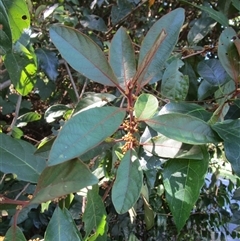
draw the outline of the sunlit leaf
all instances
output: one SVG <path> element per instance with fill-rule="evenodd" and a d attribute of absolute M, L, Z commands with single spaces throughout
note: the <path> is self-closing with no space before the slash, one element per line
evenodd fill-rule
<path fill-rule="evenodd" d="M 98 183 L 98 179 L 94 176 L 85 164 L 78 159 L 73 159 L 71 161 L 59 164 L 55 166 L 45 168 L 41 174 L 39 178 L 35 193 L 31 203 L 41 203 L 58 198 L 64 195 L 79 191 L 81 189 Z"/>
<path fill-rule="evenodd" d="M 125 111 L 122 109 L 114 107 L 103 107 L 99 108 L 94 108 L 75 114 L 63 127 L 59 133 L 52 147 L 49 157 L 48 164 L 49 166 L 58 164 L 79 156 L 83 154 L 94 147 L 102 142 L 106 138 L 112 135 L 118 128 L 122 122 L 125 116 Z"/>
<path fill-rule="evenodd" d="M 126 213 L 137 201 L 139 197 L 141 191 L 143 180 L 143 174 L 140 168 L 139 160 L 135 151 L 129 150 L 124 156 L 117 170 L 116 180 L 115 180 L 112 191 L 112 200 L 116 211 L 120 214 Z"/>
<path fill-rule="evenodd" d="M 113 38 L 111 42 L 111 44 L 109 56 L 109 61 L 112 68 L 114 72 L 118 79 L 118 82 L 123 89 L 126 89 L 126 86 L 128 82 L 132 79 L 136 71 L 136 64 L 133 46 L 130 38 L 125 29 L 121 27 L 116 33 Z"/>
<path fill-rule="evenodd" d="M 208 166 L 208 155 L 206 152 L 202 160 L 197 160 L 173 159 L 169 160 L 164 168 L 163 173 L 163 180 L 165 189 L 166 197 L 170 209 L 173 215 L 174 220 L 179 233 L 180 232 L 189 216 L 192 209 L 199 196 L 202 185 L 203 186 Z"/>
<path fill-rule="evenodd" d="M 4 173 L 12 173 L 16 174 L 18 179 L 29 182 L 36 183 L 40 174 L 45 167 L 46 163 L 45 159 L 35 156 L 34 153 L 36 149 L 35 147 L 26 141 L 14 139 L 6 134 L 0 133 L 0 171 Z"/>
<path fill-rule="evenodd" d="M 58 25 L 52 25 L 50 29 L 50 35 L 51 39 L 55 45 L 58 49 L 64 59 L 76 70 L 88 78 L 104 85 L 117 86 L 117 79 L 108 63 L 106 58 L 104 54 L 100 48 L 90 38 L 78 31 L 72 28 L 56 24 Z"/>
<path fill-rule="evenodd" d="M 70 110 L 71 109 L 67 106 L 62 104 L 55 104 L 57 105 L 53 105 L 48 108 L 45 112 L 44 117 L 48 123 L 50 123 L 54 121 L 58 118 L 62 116 L 63 116 L 66 111 Z"/>
<path fill-rule="evenodd" d="M 22 115 L 17 118 L 17 124 L 16 122 L 17 127 L 19 127 L 26 126 L 27 124 L 27 123 L 40 120 L 41 118 L 41 114 L 34 112 L 27 112 L 26 114 Z"/>

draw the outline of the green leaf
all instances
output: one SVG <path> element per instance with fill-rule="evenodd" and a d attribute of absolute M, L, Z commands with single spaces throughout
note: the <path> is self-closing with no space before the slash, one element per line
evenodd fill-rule
<path fill-rule="evenodd" d="M 117 171 L 116 179 L 113 186 L 112 191 L 112 200 L 116 211 L 120 214 L 126 213 L 137 201 L 140 195 L 141 190 L 143 181 L 143 174 L 140 168 L 139 160 L 135 151 L 133 150 L 129 150 L 122 159 Z"/>
<path fill-rule="evenodd" d="M 199 145 L 209 143 L 215 143 L 220 141 L 219 137 L 214 132 L 208 124 L 200 119 L 189 115 L 178 113 L 170 113 L 150 118 L 152 119 L 145 120 L 146 124 L 158 132 L 172 139 L 185 143 L 190 144 L 194 144 Z"/>
<path fill-rule="evenodd" d="M 49 107 L 46 111 L 44 115 L 44 119 L 46 119 L 46 122 L 50 123 L 55 121 L 58 118 L 62 116 L 63 116 L 66 111 L 70 110 L 71 109 L 67 106 L 62 104 L 55 104 L 57 105 L 53 105 Z"/>
<path fill-rule="evenodd" d="M 82 74 L 88 78 L 104 85 L 113 86 L 118 86 L 117 79 L 108 63 L 106 58 L 100 47 L 93 42 L 90 38 L 78 31 L 72 28 L 57 24 L 50 27 L 50 35 L 51 39 L 55 45 L 58 49 L 62 56 L 74 69 Z"/>
<path fill-rule="evenodd" d="M 80 235 L 74 223 L 74 221 L 71 217 L 71 215 L 67 209 L 62 210 L 57 206 L 53 214 L 47 227 L 44 239 L 46 241 L 53 241 L 51 240 L 59 241 L 63 241 L 61 240 L 68 241 L 81 241 Z"/>
<path fill-rule="evenodd" d="M 189 145 L 166 137 L 165 136 L 161 134 L 157 136 L 150 139 L 143 143 L 140 143 L 142 144 L 144 149 L 153 154 L 163 158 L 181 158 L 195 160 L 201 160 L 203 157 L 202 150 L 201 146 L 196 145 L 196 146 Z"/>
<path fill-rule="evenodd" d="M 100 108 L 94 108 L 75 114 L 63 127 L 59 133 L 53 145 L 50 153 L 49 158 L 48 164 L 49 166 L 58 164 L 79 156 L 83 154 L 94 147 L 102 142 L 106 138 L 112 135 L 118 128 L 122 122 L 125 116 L 125 111 L 122 109 L 114 107 L 102 107 Z"/>
<path fill-rule="evenodd" d="M 201 161 L 197 160 L 173 159 L 169 160 L 164 168 L 163 173 L 163 181 L 165 189 L 166 197 L 168 204 L 173 215 L 173 218 L 177 227 L 178 232 L 180 232 L 189 216 L 192 209 L 199 196 L 201 187 L 204 183 L 205 175 L 207 171 L 209 158 L 207 152 L 205 152 L 204 157 Z"/>
<path fill-rule="evenodd" d="M 150 118 L 154 115 L 158 108 L 158 101 L 156 97 L 150 94 L 141 94 L 137 99 L 135 103 L 134 108 L 135 114 L 138 120 L 142 120 L 145 119 Z"/>
<path fill-rule="evenodd" d="M 18 179 L 29 182 L 36 183 L 40 174 L 45 167 L 46 163 L 45 159 L 35 156 L 34 153 L 36 149 L 34 146 L 27 142 L 20 140 L 14 139 L 6 134 L 0 133 L 0 171 L 4 173 L 12 173 L 16 174 Z"/>
<path fill-rule="evenodd" d="M 117 76 L 119 85 L 124 89 L 126 89 L 127 85 L 133 77 L 135 75 L 136 69 L 136 65 L 134 51 L 133 46 L 131 40 L 129 36 L 124 28 L 120 27 L 119 29 L 114 36 L 111 42 L 111 44 L 109 56 L 109 61 L 112 68 L 116 76 Z"/>
<path fill-rule="evenodd" d="M 232 3 L 235 8 L 240 12 L 240 9 L 239 0 L 232 0 Z"/>
<path fill-rule="evenodd" d="M 87 166 L 78 159 L 73 159 L 73 160 L 54 166 L 45 168 L 39 178 L 35 193 L 34 192 L 34 197 L 31 201 L 31 203 L 41 203 L 58 198 L 64 195 L 79 191 L 81 189 L 98 183 L 98 179 L 91 173 Z"/>
<path fill-rule="evenodd" d="M 28 9 L 28 7 L 25 1 L 26 0 L 16 0 L 12 1 L 8 0 L 2 0 L 3 4 L 4 4 L 8 15 L 11 28 L 12 32 L 12 39 L 14 44 L 20 37 L 25 29 L 28 29 L 30 26 L 30 15 Z"/>
<path fill-rule="evenodd" d="M 20 94 L 24 96 L 28 94 L 32 89 L 34 86 L 36 82 L 36 73 L 37 69 L 35 61 L 35 57 L 34 54 L 29 52 L 28 49 L 18 42 L 17 42 L 14 47 L 14 51 L 11 53 L 7 53 L 4 60 L 4 63 L 7 69 L 10 76 L 12 82 L 16 89 Z"/>
<path fill-rule="evenodd" d="M 5 236 L 4 241 L 27 241 L 25 237 L 24 236 L 24 235 L 21 230 L 18 226 L 11 226 L 8 230 Z"/>
<path fill-rule="evenodd" d="M 194 3 L 191 3 L 187 1 L 183 0 L 181 0 L 181 1 L 189 4 L 195 7 L 200 9 L 200 10 L 204 11 L 209 14 L 210 17 L 225 27 L 229 26 L 228 25 L 228 19 L 222 12 L 214 10 L 211 6 L 200 6 Z"/>
<path fill-rule="evenodd" d="M 27 123 L 37 121 L 41 119 L 41 114 L 33 112 L 29 112 L 25 114 L 18 117 L 17 120 L 17 124 L 16 122 L 17 127 L 22 127 L 27 125 Z"/>
<path fill-rule="evenodd" d="M 236 143 L 240 142 L 240 120 L 238 119 L 236 120 L 226 120 L 222 122 L 219 122 L 213 125 L 212 127 L 224 141 L 231 142 L 236 142 Z"/>
<path fill-rule="evenodd" d="M 168 98 L 174 100 L 185 100 L 186 97 L 188 93 L 189 85 L 189 81 L 188 76 L 184 76 L 179 70 L 184 64 L 180 59 L 175 59 L 168 65 L 163 75 L 162 79 L 161 90 L 161 94 L 166 98 Z"/>
<path fill-rule="evenodd" d="M 220 62 L 221 60 L 222 65 L 226 71 L 235 82 L 236 84 L 239 80 L 240 70 L 240 55 L 239 55 L 236 47 L 233 41 L 233 38 L 237 36 L 237 35 L 233 28 L 226 28 L 221 34 L 219 39 L 218 50 L 218 55 Z"/>
<path fill-rule="evenodd" d="M 238 177 L 240 177 L 240 140 L 236 141 L 238 142 L 228 141 L 224 141 L 224 149 L 225 155 L 227 159 L 231 164 L 232 168 Z"/>
<path fill-rule="evenodd" d="M 107 215 L 103 202 L 101 198 L 98 193 L 98 186 L 93 186 L 92 190 L 88 190 L 87 197 L 87 203 L 86 208 L 83 215 L 84 228 L 86 233 L 85 235 L 85 239 L 90 235 L 93 230 L 94 230 L 94 234 L 88 239 L 86 240 L 92 240 L 90 241 L 97 240 L 107 240 L 107 231 L 108 227 L 106 219 Z"/>
<path fill-rule="evenodd" d="M 37 57 L 38 61 L 38 65 L 46 74 L 50 80 L 55 81 L 58 75 L 58 58 L 57 58 L 55 53 L 51 51 L 44 48 L 39 48 L 35 50 L 35 53 Z"/>
<path fill-rule="evenodd" d="M 12 35 L 11 30 L 7 13 L 5 8 L 1 0 L 0 3 L 0 17 L 1 15 L 0 22 L 0 55 L 4 55 L 12 50 Z"/>
<path fill-rule="evenodd" d="M 108 30 L 108 29 L 103 19 L 100 17 L 96 15 L 90 14 L 92 15 L 87 15 L 83 16 L 80 20 L 81 25 L 82 25 L 86 28 L 88 28 L 94 30 L 105 32 Z"/>
<path fill-rule="evenodd" d="M 143 41 L 141 46 L 139 58 L 139 67 L 137 72 L 137 76 L 136 76 L 141 87 L 148 82 L 152 84 L 153 83 L 161 79 L 162 75 L 162 70 L 166 61 L 171 53 L 178 39 L 179 33 L 181 28 L 184 21 L 184 9 L 178 8 L 165 15 L 154 24 L 148 32 Z M 165 31 L 166 37 L 161 41 L 162 36 L 160 32 Z M 148 61 L 146 61 L 146 56 L 152 51 L 152 56 L 148 56 Z M 160 40 L 157 47 L 155 44 Z"/>

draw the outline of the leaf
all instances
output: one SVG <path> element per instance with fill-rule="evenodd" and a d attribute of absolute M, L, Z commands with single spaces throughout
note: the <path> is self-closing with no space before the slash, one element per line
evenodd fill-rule
<path fill-rule="evenodd" d="M 5 6 L 8 16 L 12 32 L 12 39 L 14 44 L 18 39 L 19 39 L 22 34 L 24 30 L 28 29 L 30 26 L 30 15 L 28 9 L 28 7 L 25 1 L 26 0 L 16 0 L 12 1 L 6 0 L 2 0 L 2 1 Z"/>
<path fill-rule="evenodd" d="M 172 139 L 185 143 L 189 144 L 198 145 L 209 143 L 216 143 L 220 141 L 219 137 L 215 133 L 207 123 L 195 117 L 189 115 L 178 113 L 170 113 L 150 118 L 152 119 L 145 120 L 146 124 L 158 132 Z"/>
<path fill-rule="evenodd" d="M 8 230 L 5 236 L 4 241 L 27 241 L 25 237 L 24 236 L 24 235 L 21 230 L 18 226 L 11 226 Z"/>
<path fill-rule="evenodd" d="M 188 41 L 190 45 L 195 45 L 203 39 L 213 28 L 216 24 L 216 23 L 212 18 L 208 17 L 201 17 L 196 20 L 193 25 L 190 29 L 187 36 Z"/>
<path fill-rule="evenodd" d="M 36 149 L 34 146 L 27 142 L 20 140 L 14 139 L 7 135 L 0 132 L 0 171 L 4 173 L 12 173 L 16 174 L 18 179 L 28 182 L 36 183 L 40 174 L 45 167 L 46 163 L 45 159 L 39 157 L 33 156 Z"/>
<path fill-rule="evenodd" d="M 0 1 L 0 14 L 1 18 L 0 27 L 0 55 L 4 55 L 12 50 L 12 35 L 11 30 L 7 13 L 2 1 Z"/>
<path fill-rule="evenodd" d="M 151 207 L 149 203 L 145 197 L 143 195 L 144 209 L 144 220 L 146 224 L 146 229 L 149 230 L 154 226 L 154 212 Z"/>
<path fill-rule="evenodd" d="M 73 159 L 71 161 L 59 164 L 55 166 L 45 168 L 41 174 L 39 178 L 35 193 L 31 203 L 41 203 L 58 198 L 64 195 L 79 191 L 81 189 L 98 183 L 98 179 L 94 176 L 85 164 L 78 159 Z"/>
<path fill-rule="evenodd" d="M 86 208 L 83 215 L 84 228 L 86 233 L 85 236 L 85 240 L 90 235 L 93 230 L 94 230 L 94 234 L 87 240 L 107 240 L 107 233 L 108 227 L 106 217 L 107 219 L 107 214 L 102 200 L 98 193 L 98 186 L 93 186 L 92 190 L 88 190 L 87 197 L 87 201 Z"/>
<path fill-rule="evenodd" d="M 59 133 L 52 147 L 49 157 L 48 165 L 50 166 L 58 164 L 79 156 L 98 145 L 106 138 L 112 135 L 118 128 L 122 122 L 125 116 L 125 111 L 119 108 L 113 107 L 104 107 L 100 108 L 94 108 L 75 114 L 63 127 Z"/>
<path fill-rule="evenodd" d="M 197 160 L 173 159 L 169 160 L 164 168 L 163 173 L 163 181 L 165 189 L 166 199 L 173 216 L 174 221 L 177 227 L 178 233 L 180 232 L 189 216 L 191 211 L 199 196 L 202 185 L 203 187 L 206 172 L 208 167 L 208 153 L 205 151 L 204 157 L 201 161 Z"/>
<path fill-rule="evenodd" d="M 17 118 L 17 122 L 16 123 L 17 127 L 22 127 L 27 125 L 27 123 L 40 120 L 41 118 L 41 114 L 40 114 L 33 112 L 29 112 L 25 114 L 20 116 Z"/>
<path fill-rule="evenodd" d="M 32 89 L 34 86 L 36 82 L 36 75 L 37 69 L 35 61 L 35 57 L 34 54 L 29 52 L 28 49 L 18 42 L 17 42 L 14 47 L 14 51 L 10 53 L 7 53 L 4 59 L 4 63 L 7 69 L 10 76 L 12 82 L 16 89 L 20 94 L 24 96 L 28 94 Z"/>
<path fill-rule="evenodd" d="M 44 48 L 39 48 L 35 50 L 35 53 L 37 57 L 38 61 L 38 65 L 46 74 L 50 80 L 54 81 L 57 79 L 58 73 L 58 58 L 57 58 L 55 53 L 51 51 Z"/>
<path fill-rule="evenodd" d="M 202 80 L 199 86 L 198 91 L 198 100 L 203 100 L 208 97 L 212 95 L 218 88 L 217 86 L 214 86 L 207 81 L 206 80 Z"/>
<path fill-rule="evenodd" d="M 134 108 L 135 114 L 138 120 L 142 120 L 144 119 L 151 118 L 157 110 L 158 108 L 158 101 L 156 97 L 150 94 L 148 94 L 142 93 L 137 99 L 135 103 Z"/>
<path fill-rule="evenodd" d="M 222 26 L 227 27 L 228 25 L 228 19 L 222 12 L 214 10 L 212 7 L 213 6 L 200 6 L 194 3 L 191 3 L 187 1 L 183 0 L 181 0 L 181 1 L 189 4 L 195 7 L 200 9 L 200 10 L 204 11 L 209 14 L 210 17 L 222 25 Z"/>
<path fill-rule="evenodd" d="M 240 142 L 240 120 L 238 119 L 236 120 L 226 120 L 222 122 L 219 122 L 213 125 L 212 127 L 224 141 L 233 142 Z"/>
<path fill-rule="evenodd" d="M 135 151 L 133 150 L 129 150 L 122 159 L 117 171 L 116 179 L 113 186 L 112 191 L 112 198 L 113 204 L 117 212 L 120 214 L 126 213 L 137 201 L 140 195 L 141 190 L 143 181 L 143 174 L 140 168 L 139 160 Z"/>
<path fill-rule="evenodd" d="M 139 58 L 139 66 L 143 67 L 138 67 L 138 72 L 141 70 L 141 73 L 145 67 L 145 70 L 138 82 L 141 88 L 148 81 L 151 85 L 155 80 L 155 82 L 162 78 L 162 70 L 166 61 L 171 53 L 177 41 L 180 30 L 184 21 L 184 9 L 178 8 L 165 15 L 154 24 L 148 32 L 143 41 L 141 45 L 140 53 Z M 150 63 L 149 63 L 147 67 L 145 63 L 147 56 L 152 51 L 153 56 L 148 57 Z M 164 36 L 160 34 L 163 30 L 166 34 L 166 36 L 161 42 L 160 40 Z M 155 44 L 160 41 L 160 43 L 157 49 Z M 140 76 L 139 73 L 136 77 Z"/>
<path fill-rule="evenodd" d="M 185 100 L 186 97 L 188 92 L 189 86 L 189 81 L 188 76 L 184 76 L 179 70 L 184 64 L 180 59 L 175 59 L 168 65 L 163 75 L 162 79 L 161 90 L 161 94 L 165 97 L 174 100 Z"/>
<path fill-rule="evenodd" d="M 58 118 L 62 116 L 63 116 L 66 111 L 70 110 L 71 109 L 67 106 L 62 104 L 56 104 L 51 106 L 45 111 L 44 118 L 46 121 L 46 122 L 50 123 L 55 121 Z"/>
<path fill-rule="evenodd" d="M 70 214 L 68 210 L 64 208 L 63 211 L 57 206 L 53 214 L 47 227 L 44 239 L 46 241 L 53 241 L 51 240 L 59 241 L 63 240 L 68 241 L 81 241 L 80 235 L 74 223 L 74 220 L 72 219 Z"/>
<path fill-rule="evenodd" d="M 210 59 L 208 60 L 204 60 L 200 62 L 199 63 L 197 67 L 198 71 L 198 72 L 202 78 L 208 81 L 211 85 L 215 86 L 219 86 L 227 82 L 228 80 L 228 76 L 225 70 L 222 66 L 220 61 L 217 59 Z"/>
<path fill-rule="evenodd" d="M 224 141 L 224 149 L 225 155 L 227 159 L 231 164 L 233 170 L 238 177 L 240 177 L 240 140 L 236 141 L 238 142 L 228 141 Z"/>
<path fill-rule="evenodd" d="M 239 0 L 232 0 L 232 3 L 235 8 L 240 12 L 240 9 Z"/>
<path fill-rule="evenodd" d="M 58 49 L 62 56 L 74 69 L 90 79 L 104 85 L 114 86 L 118 86 L 117 79 L 108 63 L 106 58 L 104 54 L 98 46 L 90 38 L 78 31 L 72 28 L 57 24 L 50 27 L 50 37 L 54 44 Z"/>
<path fill-rule="evenodd" d="M 154 6 L 155 0 L 149 0 L 149 9 L 153 4 Z"/>
<path fill-rule="evenodd" d="M 120 27 L 114 36 L 111 42 L 111 44 L 109 56 L 109 61 L 112 68 L 114 72 L 117 77 L 119 85 L 126 91 L 127 85 L 131 80 L 135 74 L 136 70 L 136 66 L 135 57 L 133 46 L 131 40 L 129 36 L 124 28 Z"/>
<path fill-rule="evenodd" d="M 100 31 L 102 32 L 106 32 L 108 29 L 103 19 L 100 17 L 96 15 L 90 14 L 92 15 L 87 15 L 83 16 L 80 20 L 80 23 L 84 26 L 82 27 L 88 28 L 94 30 Z"/>
<path fill-rule="evenodd" d="M 226 71 L 235 82 L 236 84 L 239 80 L 240 70 L 240 55 L 239 55 L 236 47 L 233 40 L 237 35 L 233 28 L 226 28 L 221 34 L 219 39 L 218 50 L 218 56 L 220 61 L 222 65 Z"/>

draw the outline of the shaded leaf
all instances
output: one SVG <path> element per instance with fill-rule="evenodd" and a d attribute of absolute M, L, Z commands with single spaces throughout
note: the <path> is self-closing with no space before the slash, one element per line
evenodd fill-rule
<path fill-rule="evenodd" d="M 214 86 L 207 81 L 206 80 L 202 80 L 198 89 L 198 100 L 203 100 L 208 97 L 212 95 L 218 88 L 217 86 Z"/>
<path fill-rule="evenodd" d="M 192 209 L 199 196 L 202 185 L 203 187 L 206 172 L 208 167 L 208 160 L 209 158 L 207 152 L 205 151 L 204 157 L 201 161 L 197 160 L 173 159 L 169 160 L 164 168 L 163 173 L 163 181 L 165 189 L 166 197 L 170 209 L 173 215 L 173 218 L 177 227 L 178 232 L 180 232 L 189 216 Z"/>
<path fill-rule="evenodd" d="M 232 3 L 235 8 L 239 11 L 240 11 L 240 9 L 239 0 L 232 0 Z"/>
<path fill-rule="evenodd" d="M 236 83 L 240 80 L 238 80 L 240 73 L 240 55 L 239 55 L 236 47 L 233 41 L 233 38 L 237 35 L 233 28 L 226 28 L 221 34 L 219 40 L 218 49 L 218 53 L 219 61 L 220 59 L 222 65 L 226 71 L 235 82 Z"/>
<path fill-rule="evenodd" d="M 88 190 L 87 197 L 87 201 L 86 208 L 83 215 L 83 219 L 86 235 L 85 233 L 85 238 L 87 238 L 91 233 L 94 229 L 94 234 L 87 240 L 107 240 L 107 231 L 108 227 L 106 219 L 107 218 L 107 214 L 102 200 L 98 193 L 98 188 L 97 186 L 93 186 L 92 190 Z"/>
<path fill-rule="evenodd" d="M 185 100 L 186 97 L 188 92 L 189 86 L 189 81 L 188 76 L 184 76 L 179 70 L 184 64 L 180 59 L 175 59 L 168 65 L 163 75 L 162 79 L 161 90 L 161 94 L 166 98 L 168 98 L 174 100 Z"/>
<path fill-rule="evenodd" d="M 18 179 L 29 182 L 36 183 L 40 174 L 45 167 L 47 162 L 43 159 L 34 155 L 36 148 L 28 142 L 21 140 L 14 139 L 6 134 L 0 133 L 0 171 L 4 173 L 15 173 Z"/>
<path fill-rule="evenodd" d="M 0 43 L 1 41 L 0 50 L 0 55 L 4 55 L 8 52 L 12 50 L 12 35 L 11 30 L 7 13 L 2 1 L 0 1 L 0 14 L 1 18 L 0 27 Z"/>
<path fill-rule="evenodd" d="M 152 119 L 145 120 L 146 124 L 158 132 L 170 138 L 184 143 L 193 144 L 200 145 L 198 144 L 215 143 L 220 141 L 220 140 L 216 133 L 215 133 L 207 123 L 195 117 L 189 115 L 178 113 L 170 113 L 150 118 Z"/>
<path fill-rule="evenodd" d="M 204 60 L 200 62 L 199 63 L 197 67 L 198 71 L 198 72 L 202 78 L 208 81 L 211 85 L 215 86 L 219 86 L 223 84 L 228 81 L 228 76 L 226 72 L 222 66 L 220 61 L 217 59 L 210 59 L 208 60 Z"/>
<path fill-rule="evenodd" d="M 80 23 L 86 28 L 103 32 L 106 32 L 108 30 L 106 25 L 103 19 L 100 17 L 96 15 L 90 14 L 92 15 L 87 15 L 83 16 L 80 20 Z"/>
<path fill-rule="evenodd" d="M 72 219 L 70 214 L 68 210 L 64 208 L 63 212 L 58 206 L 57 206 L 53 214 L 47 227 L 44 239 L 46 241 L 50 241 L 54 240 L 59 241 L 63 240 L 68 241 L 81 241 L 80 235 L 74 223 L 74 220 Z"/>
<path fill-rule="evenodd" d="M 48 164 L 49 166 L 58 164 L 79 156 L 83 154 L 94 147 L 102 142 L 106 138 L 112 135 L 118 128 L 122 122 L 125 116 L 125 111 L 122 109 L 114 107 L 102 107 L 100 108 L 94 108 L 75 114 L 63 127 L 59 133 L 53 145 L 50 153 L 49 158 Z"/>
<path fill-rule="evenodd" d="M 112 200 L 116 211 L 120 214 L 126 213 L 130 208 L 134 206 L 138 199 L 141 191 L 143 180 L 143 174 L 140 168 L 139 160 L 135 151 L 130 149 L 124 156 L 121 161 L 120 165 L 117 170 L 116 180 L 115 181 L 112 190 Z"/>
<path fill-rule="evenodd" d="M 145 197 L 143 195 L 144 209 L 144 218 L 146 225 L 146 229 L 149 230 L 154 226 L 154 213 L 149 203 Z"/>
<path fill-rule="evenodd" d="M 38 59 L 38 65 L 46 74 L 50 80 L 55 81 L 58 75 L 58 58 L 57 58 L 55 53 L 51 51 L 44 48 L 39 48 L 35 50 L 35 53 Z"/>
<path fill-rule="evenodd" d="M 24 235 L 21 230 L 18 226 L 11 226 L 8 230 L 5 236 L 4 241 L 27 241 L 25 237 L 24 236 Z"/>
<path fill-rule="evenodd" d="M 151 118 L 157 110 L 158 108 L 158 101 L 156 97 L 150 94 L 148 94 L 142 93 L 137 99 L 134 106 L 135 115 L 139 121 L 144 119 Z"/>
<path fill-rule="evenodd" d="M 119 85 L 124 89 L 126 89 L 128 82 L 130 82 L 134 75 L 136 71 L 136 67 L 135 56 L 133 46 L 131 40 L 129 36 L 124 28 L 120 27 L 119 29 L 114 36 L 111 42 L 111 44 L 109 56 L 109 61 L 112 68 L 116 76 L 117 76 Z"/>
<path fill-rule="evenodd" d="M 80 32 L 72 28 L 57 24 L 51 26 L 50 31 L 50 36 L 53 42 L 58 49 L 64 59 L 76 70 L 88 78 L 93 80 L 104 85 L 117 86 L 117 79 L 108 63 L 106 58 L 104 54 L 97 44 L 88 37 Z"/>
<path fill-rule="evenodd" d="M 81 189 L 98 183 L 98 179 L 94 176 L 85 164 L 78 159 L 74 159 L 72 160 L 52 167 L 48 167 L 44 169 L 39 178 L 35 193 L 31 203 L 41 203 L 58 198 L 64 195 L 79 191 Z"/>
<path fill-rule="evenodd" d="M 12 39 L 14 44 L 20 37 L 25 29 L 28 29 L 30 26 L 30 15 L 28 9 L 28 7 L 25 1 L 26 0 L 16 0 L 12 1 L 6 0 L 2 0 L 2 1 L 5 6 L 8 16 L 11 28 L 12 34 Z"/>
<path fill-rule="evenodd" d="M 166 61 L 171 53 L 178 39 L 178 36 L 184 20 L 184 9 L 178 8 L 165 15 L 154 24 L 148 32 L 143 41 L 141 45 L 140 53 L 139 58 L 139 67 L 146 58 L 148 52 L 155 48 L 154 46 L 160 36 L 160 33 L 164 30 L 167 35 L 162 42 L 156 52 L 152 58 L 152 60 L 147 69 L 146 72 L 139 81 L 139 83 L 142 87 L 148 80 L 152 84 L 152 80 L 158 81 L 162 76 L 162 70 Z"/>

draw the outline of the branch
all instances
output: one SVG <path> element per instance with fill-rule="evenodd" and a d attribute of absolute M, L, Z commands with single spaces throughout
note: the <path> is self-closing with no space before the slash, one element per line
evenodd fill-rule
<path fill-rule="evenodd" d="M 11 84 L 11 80 L 8 80 L 2 83 L 0 83 L 0 91 L 4 89 L 5 88 L 9 87 Z"/>

